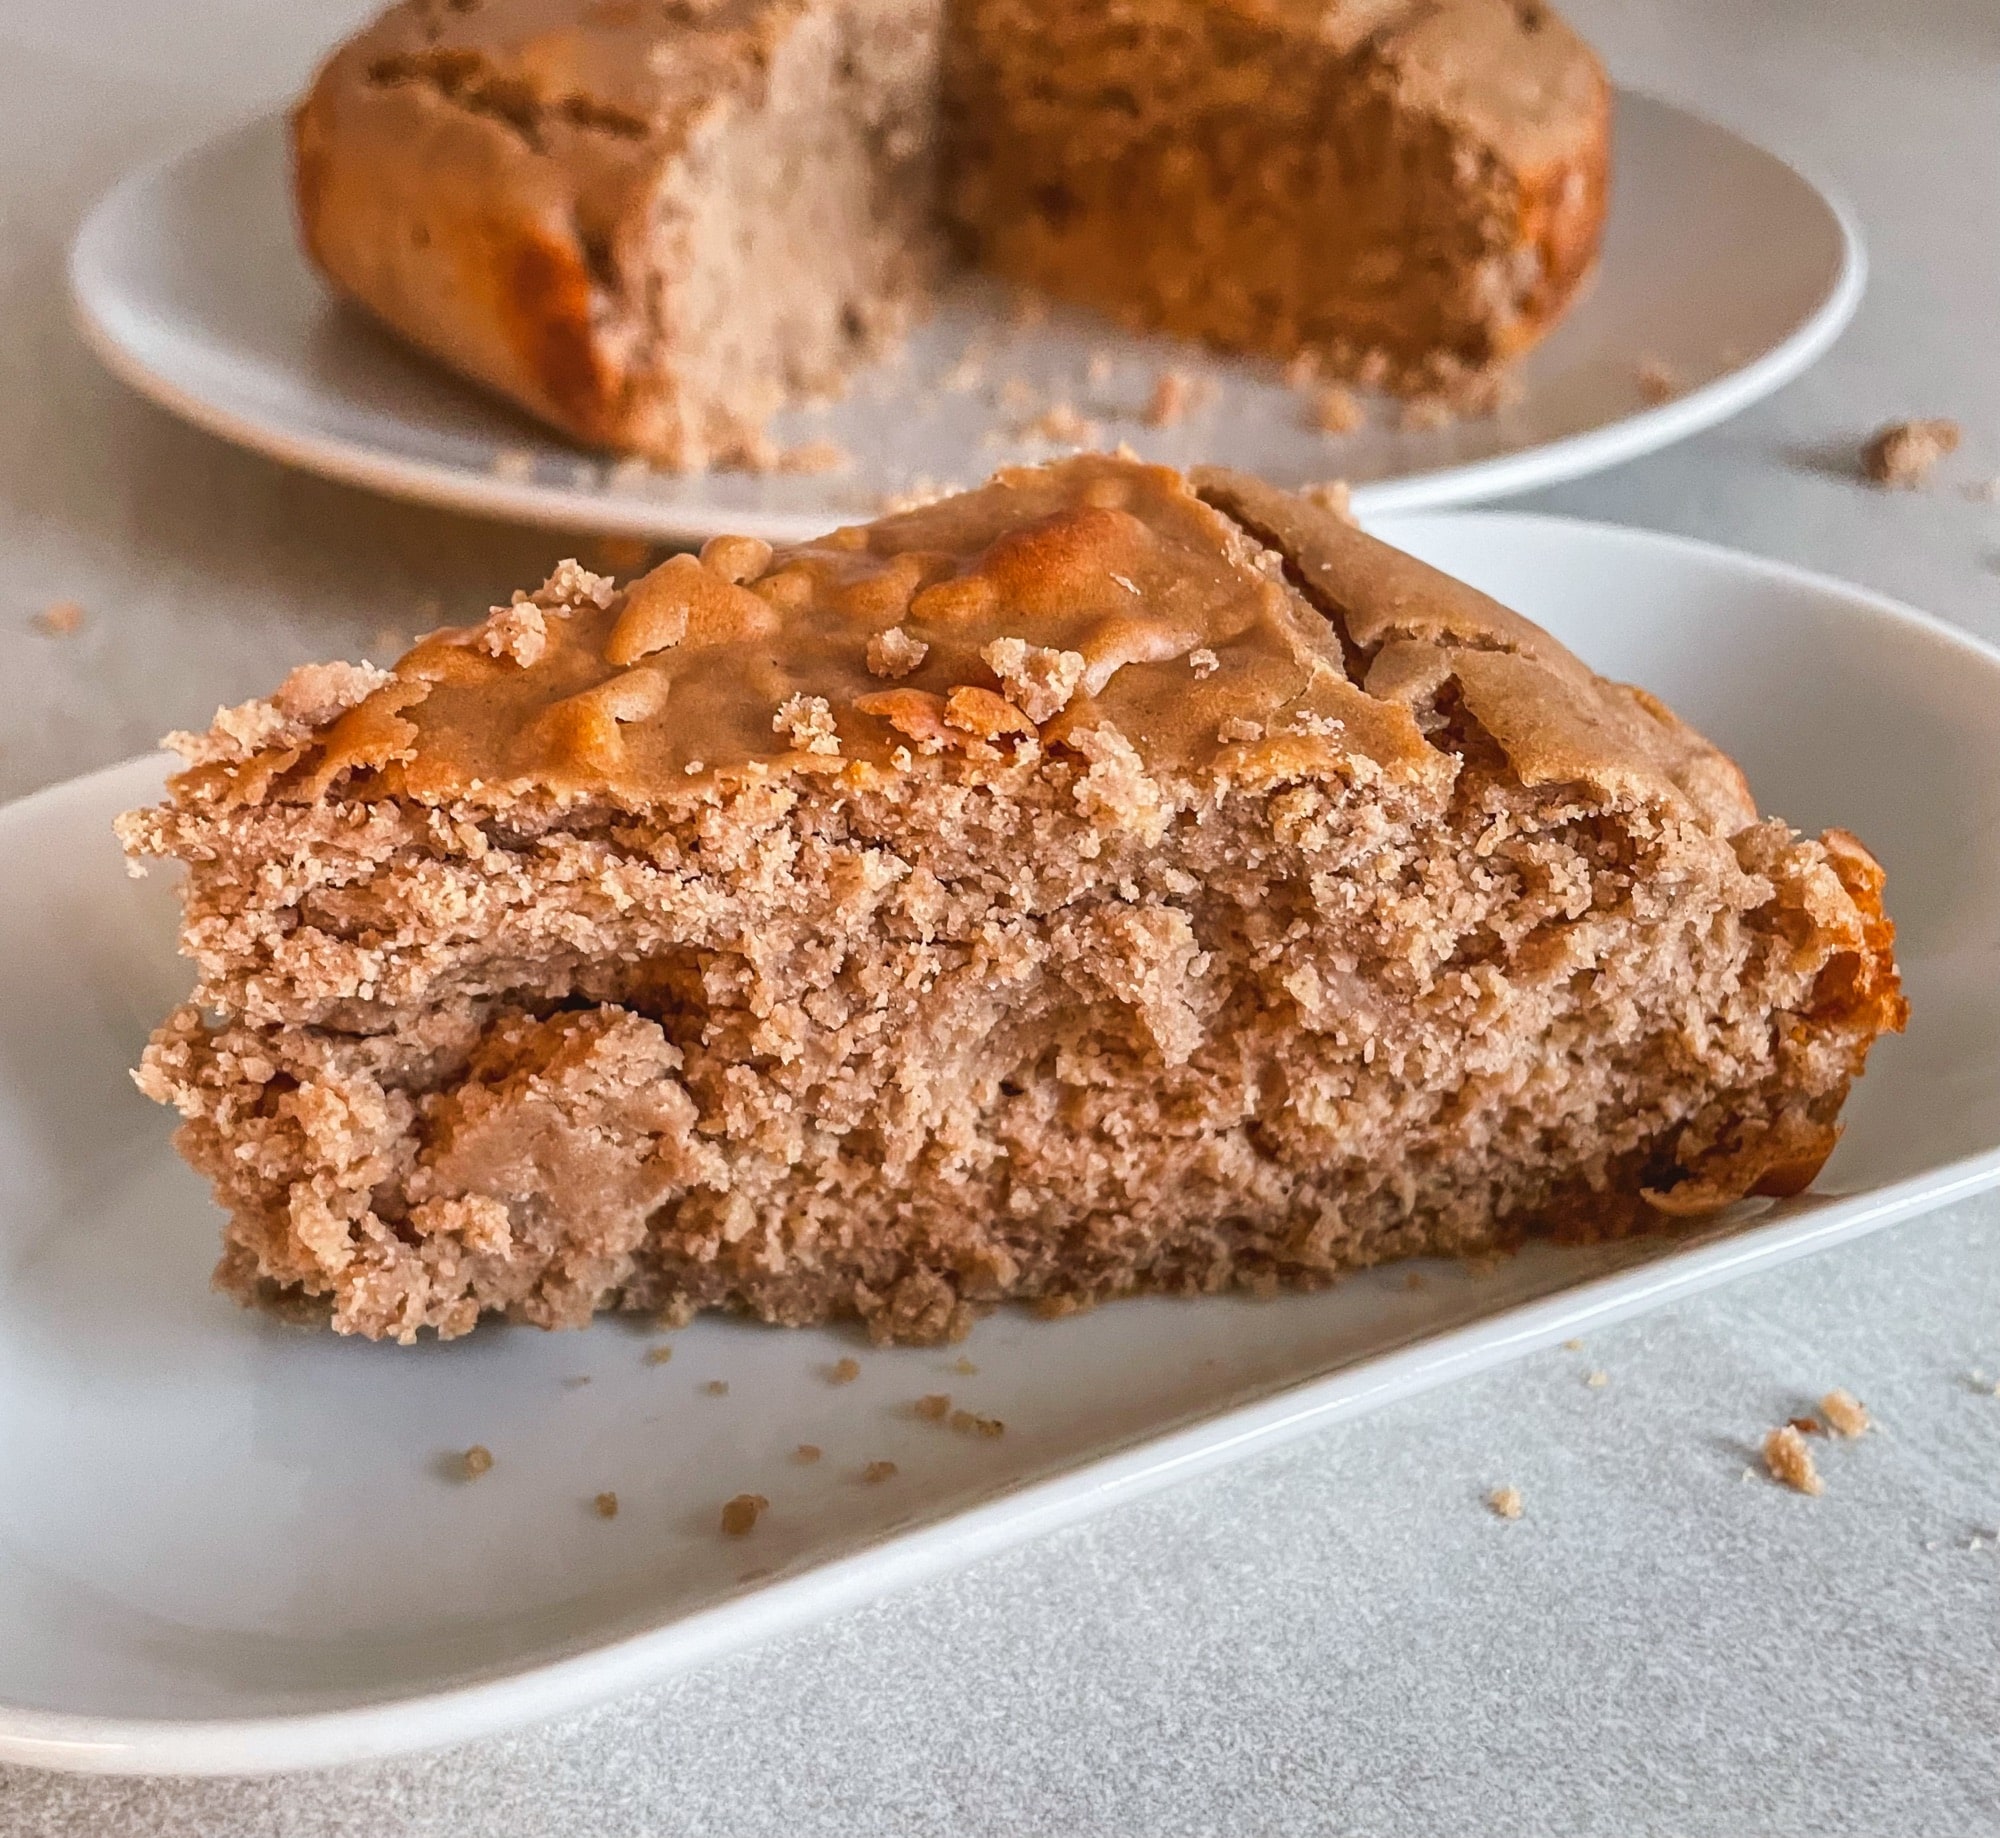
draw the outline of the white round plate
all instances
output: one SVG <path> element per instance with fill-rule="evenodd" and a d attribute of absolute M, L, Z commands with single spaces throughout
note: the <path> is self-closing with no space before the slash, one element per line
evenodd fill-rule
<path fill-rule="evenodd" d="M 1352 1414 L 2000 1181 L 2000 653 L 1883 599 L 1799 571 L 1656 535 L 1518 514 L 1410 518 L 1385 532 L 1537 616 L 1600 668 L 1657 689 L 1741 759 L 1766 804 L 1807 827 L 1849 824 L 1883 853 L 1914 1014 L 1908 1035 L 1882 1044 L 1848 1108 L 1848 1134 L 1813 1193 L 1707 1231 L 1591 1248 L 1535 1243 L 1492 1276 L 1441 1265 L 1413 1292 L 1394 1269 L 1277 1300 L 1133 1301 L 1054 1323 L 1009 1310 L 983 1321 L 963 1348 L 874 1351 L 853 1336 L 704 1318 L 670 1342 L 614 1320 L 568 1335 L 504 1326 L 404 1350 L 284 1326 L 209 1292 L 219 1216 L 126 1076 L 151 1026 L 186 987 L 165 880 L 128 881 L 108 830 L 113 812 L 157 794 L 161 763 L 140 759 L 0 811 L 0 897 L 0 1761 L 87 1770 L 235 1772 L 329 1764 L 464 1739 L 626 1690 Z M 1007 1426 L 997 1440 L 917 1419 L 911 1401 L 938 1392 Z M 721 1502 L 747 1490 L 771 1501 L 749 1538 L 719 1535 Z M 476 1442 L 493 1451 L 492 1472 L 467 1483 L 453 1457 Z M 828 1367 L 852 1353 L 861 1378 L 831 1386 Z M 869 1485 L 862 1468 L 883 1459 L 899 1472 Z"/>
<path fill-rule="evenodd" d="M 792 541 L 876 512 L 901 493 L 981 479 L 1000 464 L 1057 450 L 1022 431 L 1058 401 L 1092 421 L 1091 445 L 1126 442 L 1151 459 L 1235 464 L 1285 484 L 1346 477 L 1364 514 L 1377 515 L 1501 496 L 1603 468 L 1685 437 L 1742 409 L 1807 367 L 1836 337 L 1860 299 L 1865 265 L 1852 221 L 1790 166 L 1729 132 L 1657 100 L 1620 92 L 1611 212 L 1601 270 L 1590 292 L 1519 371 L 1524 398 L 1491 418 L 1427 430 L 1401 430 L 1393 403 L 1373 402 L 1370 428 L 1335 440 L 1314 431 L 1273 365 L 1208 355 L 1189 345 L 1128 335 L 1098 317 L 1062 311 L 1031 327 L 1013 323 L 998 289 L 964 282 L 896 359 L 864 373 L 841 404 L 782 415 L 771 431 L 781 447 L 831 440 L 852 458 L 844 474 L 779 477 L 724 473 L 674 478 L 609 468 L 402 347 L 327 293 L 296 248 L 281 121 L 269 117 L 128 177 L 94 210 L 71 252 L 72 291 L 82 331 L 110 368 L 142 392 L 208 430 L 274 457 L 364 487 L 490 516 L 670 540 L 696 540 L 722 529 Z M 1161 370 L 1172 367 L 1213 383 L 1213 400 L 1172 429 L 1149 430 L 1139 417 Z M 1679 384 L 1672 400 L 1648 404 L 1646 366 Z"/>

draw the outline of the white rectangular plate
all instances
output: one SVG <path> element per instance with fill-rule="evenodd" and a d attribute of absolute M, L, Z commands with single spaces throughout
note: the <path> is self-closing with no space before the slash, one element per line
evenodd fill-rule
<path fill-rule="evenodd" d="M 108 828 L 113 813 L 157 793 L 160 762 L 138 760 L 0 811 L 0 1371 L 0 1759 L 92 1769 L 233 1771 L 330 1763 L 463 1738 L 604 1697 L 1419 1388 L 1907 1215 L 2000 1179 L 2000 655 L 1920 616 L 1839 584 L 1668 538 L 1527 516 L 1412 518 L 1384 532 L 1537 616 L 1604 671 L 1649 685 L 1739 756 L 1766 806 L 1809 828 L 1845 823 L 1884 857 L 1915 1014 L 1907 1036 L 1884 1044 L 1849 1108 L 1849 1133 L 1814 1193 L 1724 1230 L 1587 1249 L 1535 1245 L 1488 1277 L 1441 1265 L 1376 1271 L 1314 1297 L 1130 1302 L 1054 1323 L 1007 1311 L 983 1323 L 963 1349 L 873 1351 L 853 1336 L 706 1320 L 673 1337 L 671 1363 L 644 1362 L 667 1339 L 615 1321 L 567 1336 L 504 1328 L 405 1350 L 285 1328 L 209 1293 L 218 1217 L 126 1076 L 150 1026 L 185 988 L 165 882 L 126 880 Z M 910 1408 L 933 1392 L 1007 1425 L 998 1439 L 956 1434 Z M 766 1494 L 771 1509 L 747 1539 L 719 1535 L 720 1504 L 740 1491 Z M 451 1456 L 480 1442 L 496 1462 L 476 1483 L 454 1477 Z M 852 1354 L 859 1381 L 829 1384 L 832 1362 Z"/>

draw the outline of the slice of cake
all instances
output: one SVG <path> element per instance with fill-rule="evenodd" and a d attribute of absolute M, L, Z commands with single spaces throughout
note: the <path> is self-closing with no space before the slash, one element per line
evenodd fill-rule
<path fill-rule="evenodd" d="M 296 205 L 307 251 L 334 286 L 408 339 L 587 445 L 633 450 L 671 468 L 766 460 L 762 424 L 781 403 L 826 392 L 891 341 L 927 299 L 939 259 L 939 160 L 949 164 L 949 212 L 974 258 L 998 272 L 1148 325 L 1413 388 L 1444 384 L 1518 351 L 1552 323 L 1595 258 L 1608 162 L 1608 89 L 1593 56 L 1538 0 L 1154 0 L 1113 7 L 1016 0 L 402 0 L 333 54 L 294 115 Z"/>
<path fill-rule="evenodd" d="M 936 263 L 934 130 L 940 0 L 405 0 L 335 51 L 294 116 L 295 195 L 307 252 L 336 287 L 420 347 L 587 444 L 644 452 L 675 468 L 758 458 L 764 421 L 784 400 L 833 390 L 858 362 L 890 345 L 925 298 Z"/>
<path fill-rule="evenodd" d="M 181 1147 L 230 1213 L 219 1282 L 241 1297 L 322 1305 L 342 1332 L 461 1334 L 487 1311 L 558 1326 L 605 1308 L 738 1308 L 784 1324 L 857 1316 L 884 1339 L 948 1336 L 1007 1297 L 1061 1308 L 1134 1291 L 1306 1284 L 1400 1253 L 1482 1251 L 1539 1230 L 1604 1235 L 1806 1186 L 1835 1141 L 1838 1109 L 1874 1038 L 1903 1020 L 1878 867 L 1844 832 L 1807 840 L 1759 814 L 1736 767 L 1644 692 L 1602 681 L 1534 625 L 1303 501 L 1236 475 L 1196 477 L 1101 455 L 1000 475 L 983 489 L 788 550 L 722 537 L 624 588 L 566 562 L 538 593 L 422 642 L 390 672 L 327 664 L 175 741 L 186 762 L 166 803 L 123 820 L 129 850 L 186 863 L 184 942 L 199 984 L 146 1050 L 141 1088 L 182 1111 Z"/>
<path fill-rule="evenodd" d="M 948 205 L 983 266 L 1138 324 L 1280 357 L 1311 351 L 1325 370 L 1414 389 L 1456 383 L 1520 351 L 1550 328 L 1592 267 L 1600 241 L 1609 175 L 1610 87 L 1594 55 L 1541 0 L 1148 0 L 1109 8 L 1055 0 L 957 0 L 948 37 Z"/>

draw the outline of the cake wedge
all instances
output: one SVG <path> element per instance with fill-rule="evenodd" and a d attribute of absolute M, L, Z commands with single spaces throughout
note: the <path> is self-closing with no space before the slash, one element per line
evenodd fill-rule
<path fill-rule="evenodd" d="M 1760 814 L 1738 769 L 1645 692 L 1604 681 L 1531 623 L 1304 501 L 1253 480 L 1087 455 L 787 550 L 725 537 L 622 588 L 570 564 L 481 623 L 431 635 L 390 671 L 324 664 L 189 736 L 167 802 L 122 820 L 129 851 L 186 863 L 184 941 L 198 984 L 147 1047 L 139 1084 L 183 1115 L 179 1144 L 229 1214 L 218 1281 L 243 1299 L 321 1310 L 339 1331 L 400 1339 L 466 1332 L 486 1313 L 567 1326 L 602 1308 L 741 1310 L 781 1324 L 858 1317 L 880 1339 L 945 1339 L 1009 1298 L 1058 1311 L 1133 1291 L 1313 1284 L 1398 1254 L 1483 1252 L 1536 1232 L 1613 1235 L 1805 1187 L 1833 1146 L 1846 1090 L 1903 1010 L 1877 864 L 1843 831 L 1809 839 Z"/>

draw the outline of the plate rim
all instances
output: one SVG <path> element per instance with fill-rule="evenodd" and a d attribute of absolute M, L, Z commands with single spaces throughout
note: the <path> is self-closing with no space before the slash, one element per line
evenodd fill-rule
<path fill-rule="evenodd" d="M 0 1703 L 0 1762 L 88 1774 L 205 1776 L 263 1774 L 373 1760 L 450 1745 L 585 1709 L 884 1596 L 1315 1431 L 1732 1280 L 1775 1267 L 2000 1186 L 2000 1143 L 1860 1194 L 1820 1197 L 1820 1204 L 1403 1343 L 1152 1437 L 1140 1437 L 1062 1471 L 1024 1483 L 929 1524 L 887 1534 L 857 1551 L 753 1587 L 726 1601 L 568 1654 L 470 1682 L 326 1710 L 237 1718 L 154 1718 L 37 1710 Z M 1889 595 L 1797 565 L 1677 534 L 1545 513 L 1469 510 L 1382 521 L 1473 523 L 1503 534 L 1509 526 L 1601 541 L 1724 567 L 1841 603 L 2000 673 L 2000 647 Z M 43 788 L 0 807 L 4 818 L 117 780 L 158 775 L 164 756 L 149 753 Z"/>
<path fill-rule="evenodd" d="M 305 435 L 221 405 L 184 387 L 141 357 L 111 325 L 93 267 L 113 220 L 131 195 L 157 183 L 174 167 L 235 136 L 247 134 L 282 117 L 282 111 L 266 111 L 142 162 L 119 177 L 93 204 L 70 242 L 65 267 L 70 316 L 84 344 L 108 371 L 136 393 L 206 433 L 285 466 L 379 495 L 492 520 L 673 543 L 697 542 L 724 529 L 781 543 L 809 540 L 829 527 L 836 514 L 743 510 L 708 518 L 633 496 L 503 479 L 435 461 L 407 458 L 354 439 Z M 1844 333 L 1865 295 L 1869 264 L 1858 219 L 1839 191 L 1787 156 L 1681 103 L 1622 83 L 1615 86 L 1614 110 L 1634 102 L 1672 114 L 1777 162 L 1792 174 L 1831 217 L 1842 245 L 1839 268 L 1825 298 L 1786 337 L 1758 358 L 1692 390 L 1591 429 L 1486 459 L 1358 485 L 1352 496 L 1358 514 L 1382 516 L 1473 504 L 1590 475 L 1670 446 L 1731 418 L 1808 370 Z"/>

